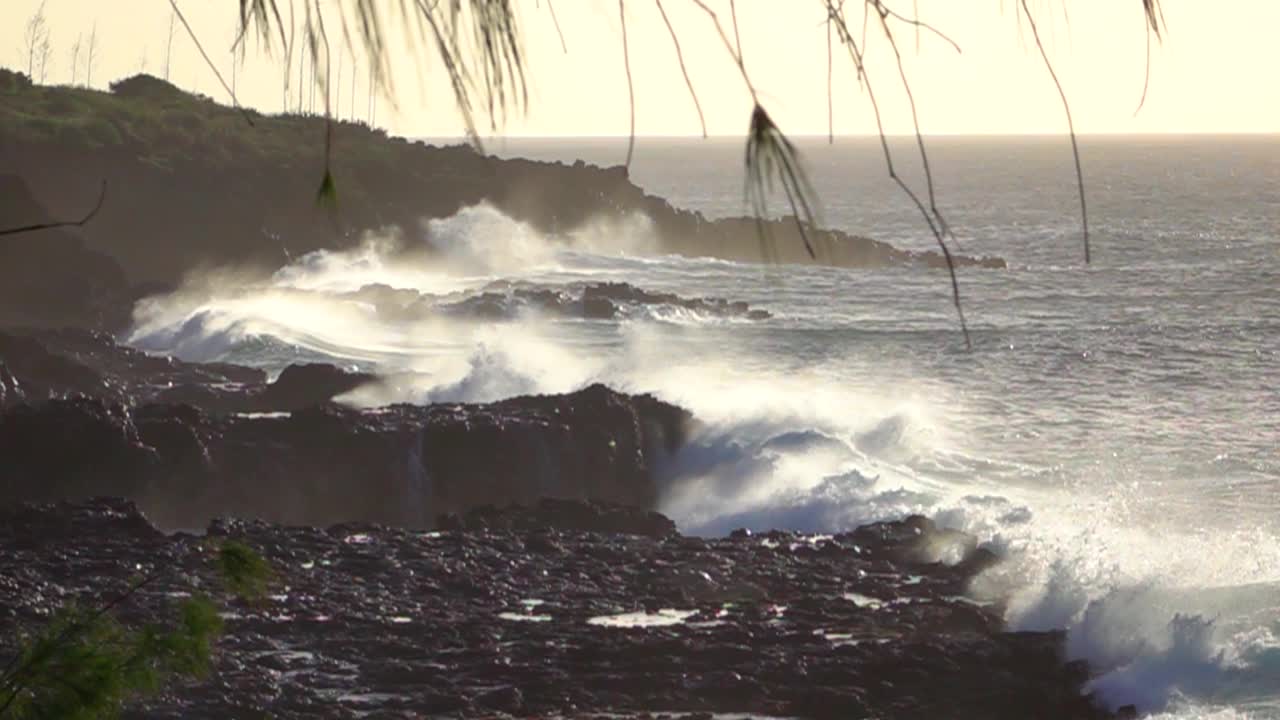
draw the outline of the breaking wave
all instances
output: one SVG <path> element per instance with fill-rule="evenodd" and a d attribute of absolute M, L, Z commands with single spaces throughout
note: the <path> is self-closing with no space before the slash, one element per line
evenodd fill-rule
<path fill-rule="evenodd" d="M 833 349 L 826 334 L 809 332 L 827 292 L 857 275 L 773 275 L 730 263 L 651 255 L 645 222 L 601 223 L 562 237 L 547 237 L 484 205 L 426 224 L 418 236 L 371 236 L 355 249 L 313 252 L 272 273 L 206 273 L 175 292 L 138 303 L 130 343 L 196 361 L 230 360 L 278 371 L 293 361 L 323 361 L 378 372 L 387 379 L 342 398 L 356 405 L 494 400 L 515 395 L 569 391 L 599 381 L 629 392 L 649 392 L 691 410 L 701 423 L 691 442 L 663 466 L 663 509 L 688 533 L 718 535 L 740 527 L 834 533 L 863 523 L 921 513 L 978 536 L 1009 558 L 974 583 L 975 596 L 1008 598 L 1008 621 L 1017 629 L 1066 629 L 1070 655 L 1089 660 L 1096 674 L 1089 687 L 1113 707 L 1129 704 L 1178 717 L 1236 717 L 1215 707 L 1273 703 L 1280 687 L 1280 547 L 1265 529 L 1204 530 L 1181 515 L 1160 528 L 1130 520 L 1126 509 L 1145 498 L 1123 486 L 1080 500 L 1073 485 L 1045 483 L 1063 471 L 1014 458 L 974 439 L 972 426 L 990 421 L 953 379 L 915 373 L 902 356 Z M 1051 435 L 1055 428 L 1024 417 L 1008 420 L 1012 432 Z"/>

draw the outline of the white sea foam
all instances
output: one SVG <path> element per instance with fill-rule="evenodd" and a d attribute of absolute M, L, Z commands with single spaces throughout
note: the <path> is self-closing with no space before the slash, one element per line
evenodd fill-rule
<path fill-rule="evenodd" d="M 371 236 L 354 250 L 311 252 L 271 275 L 224 272 L 197 277 L 176 293 L 139 302 L 130 343 L 190 359 L 247 361 L 275 371 L 298 358 L 326 360 L 384 372 L 389 380 L 343 398 L 352 403 L 487 401 L 514 395 L 570 391 L 598 380 L 624 391 L 650 392 L 693 411 L 701 426 L 686 448 L 662 462 L 663 508 L 686 532 L 720 534 L 738 527 L 837 532 L 865 522 L 920 513 L 976 534 L 1008 557 L 971 588 L 975 597 L 1009 597 L 1009 621 L 1016 629 L 1068 629 L 1068 654 L 1089 660 L 1098 673 L 1090 687 L 1111 705 L 1130 704 L 1174 718 L 1266 717 L 1280 691 L 1280 549 L 1274 530 L 1249 512 L 1254 504 L 1266 511 L 1269 465 L 1248 456 L 1213 465 L 1213 473 L 1235 473 L 1239 489 L 1217 476 L 1196 479 L 1199 495 L 1175 485 L 1171 460 L 1137 464 L 1123 453 L 1134 441 L 1108 440 L 1116 424 L 1147 423 L 1146 417 L 1063 416 L 1050 393 L 1056 375 L 1100 373 L 1101 360 L 1048 333 L 983 346 L 971 355 L 958 352 L 942 294 L 897 316 L 880 304 L 900 301 L 899 283 L 934 293 L 937 278 L 887 274 L 885 279 L 804 269 L 765 272 L 728 262 L 643 256 L 649 232 L 642 221 L 605 224 L 550 239 L 484 205 L 429 223 L 414 237 Z M 585 280 L 623 280 L 647 289 L 766 302 L 778 321 L 762 325 L 725 323 L 675 308 L 651 307 L 620 322 L 571 322 L 529 314 L 494 323 L 441 318 L 430 312 L 434 302 L 479 289 L 497 278 L 554 287 Z M 1170 453 L 1171 435 L 1197 414 L 1142 425 L 1153 447 Z M 1177 385 L 1155 400 L 1201 402 L 1198 388 Z M 826 309 L 832 296 L 853 297 L 858 303 Z M 904 343 L 909 333 L 922 333 L 924 351 Z M 1044 356 L 1028 370 L 1026 356 Z M 1153 371 L 1125 366 L 1130 375 Z"/>

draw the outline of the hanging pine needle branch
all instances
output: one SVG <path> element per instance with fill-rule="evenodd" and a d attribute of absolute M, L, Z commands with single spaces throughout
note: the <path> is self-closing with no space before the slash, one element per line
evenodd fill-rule
<path fill-rule="evenodd" d="M 786 195 L 798 233 L 811 259 L 816 259 L 816 254 L 805 226 L 816 227 L 817 223 L 812 202 L 815 194 L 802 167 L 798 151 L 780 130 L 762 106 L 757 104 L 753 110 L 744 159 L 746 171 L 745 193 L 747 201 L 757 219 L 757 229 L 761 234 L 761 241 L 766 242 L 764 234 L 767 228 L 764 221 L 768 213 L 768 197 L 777 183 Z"/>
<path fill-rule="evenodd" d="M 1151 70 L 1151 62 L 1152 36 L 1154 35 L 1158 41 L 1162 40 L 1161 33 L 1161 26 L 1163 22 L 1163 13 L 1159 6 L 1155 4 L 1155 0 L 1144 0 L 1144 25 L 1145 45 L 1144 80 L 1140 100 L 1134 112 L 1135 118 L 1144 106 L 1148 94 Z"/>

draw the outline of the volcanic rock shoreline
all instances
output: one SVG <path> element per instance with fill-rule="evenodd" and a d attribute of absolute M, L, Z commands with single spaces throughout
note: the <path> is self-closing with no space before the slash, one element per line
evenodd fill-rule
<path fill-rule="evenodd" d="M 73 330 L 0 333 L 0 504 L 112 495 L 131 497 L 166 528 L 201 527 L 218 514 L 258 517 L 286 523 L 320 525 L 355 519 L 424 528 L 439 514 L 495 503 L 531 502 L 545 496 L 613 502 L 643 508 L 655 508 L 660 490 L 655 467 L 682 445 L 694 419 L 685 411 L 646 395 L 626 395 L 597 384 L 565 395 L 520 397 L 487 404 L 398 405 L 362 410 L 334 403 L 333 398 L 380 379 L 326 365 L 292 365 L 270 384 L 262 371 L 233 365 L 187 363 L 118 345 L 108 334 Z"/>
<path fill-rule="evenodd" d="M 780 532 L 708 540 L 680 536 L 664 517 L 631 509 L 566 501 L 476 512 L 442 521 L 432 533 L 353 522 L 322 529 L 236 520 L 216 520 L 203 536 L 160 533 L 126 500 L 98 499 L 75 504 L 27 505 L 0 512 L 0 644 L 42 622 L 53 605 L 70 600 L 97 606 L 121 594 L 138 571 L 170 568 L 119 610 L 125 622 L 155 615 L 182 594 L 214 581 L 208 570 L 208 545 L 230 537 L 260 550 L 277 573 L 268 601 L 230 605 L 212 676 L 199 683 L 179 685 L 128 710 L 128 719 L 245 718 L 600 717 L 648 717 L 663 713 L 723 713 L 812 718 L 1030 718 L 1091 720 L 1112 717 L 1082 691 L 1089 672 L 1082 662 L 1063 663 L 1061 632 L 1005 632 L 998 607 L 965 598 L 967 582 L 996 559 L 966 537 L 917 516 L 824 538 Z M 935 562 L 939 547 L 960 547 L 964 560 L 952 566 Z"/>
<path fill-rule="evenodd" d="M 178 596 L 210 584 L 208 542 L 234 537 L 261 552 L 277 571 L 268 603 L 231 606 L 211 678 L 180 686 L 129 710 L 129 719 L 226 718 L 617 717 L 733 712 L 803 718 L 1111 718 L 1085 691 L 1087 665 L 1064 660 L 1064 634 L 1007 632 L 999 603 L 982 604 L 965 596 L 971 578 L 999 560 L 968 537 L 916 516 L 828 537 L 740 531 L 720 540 L 685 537 L 658 512 L 656 467 L 696 429 L 689 413 L 649 397 L 623 395 L 598 385 L 567 395 L 518 398 L 485 405 L 396 406 L 364 411 L 335 405 L 331 398 L 379 379 L 323 365 L 292 366 L 270 384 L 261 371 L 226 364 L 195 365 L 122 347 L 103 332 L 32 330 L 0 336 L 0 650 L 65 602 L 98 606 L 120 595 L 140 570 L 172 569 L 119 611 L 126 623 L 151 617 Z"/>

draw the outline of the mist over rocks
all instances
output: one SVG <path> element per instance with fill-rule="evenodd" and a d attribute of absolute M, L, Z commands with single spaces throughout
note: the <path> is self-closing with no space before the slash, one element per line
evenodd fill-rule
<path fill-rule="evenodd" d="M 939 529 L 923 517 L 876 524 L 828 537 L 778 532 L 710 539 L 628 532 L 626 527 L 577 528 L 574 517 L 636 517 L 617 507 L 561 502 L 553 514 L 527 507 L 484 510 L 485 522 L 431 533 L 359 522 L 306 528 L 222 517 L 200 535 L 159 533 L 131 502 L 101 498 L 83 502 L 20 506 L 0 512 L 0 639 L 34 623 L 63 598 L 91 604 L 118 595 L 141 570 L 171 568 L 119 609 L 128 618 L 148 617 L 195 583 L 212 582 L 205 547 L 209 540 L 238 539 L 262 553 L 276 572 L 275 583 L 262 603 L 233 602 L 211 676 L 130 707 L 126 718 L 249 717 L 264 713 L 276 718 L 540 717 L 652 717 L 652 713 L 703 712 L 843 720 L 850 717 L 1099 720 L 1111 717 L 1083 690 L 1090 673 L 1083 663 L 1062 661 L 1062 632 L 1006 632 L 997 607 L 966 600 L 963 591 L 979 565 L 931 563 L 927 552 Z M 525 526 L 532 513 L 550 524 Z"/>
<path fill-rule="evenodd" d="M 504 281 L 497 281 L 455 302 L 445 302 L 433 308 L 448 315 L 495 320 L 512 318 L 527 310 L 555 317 L 615 320 L 624 319 L 645 313 L 661 316 L 663 312 L 687 312 L 697 316 L 714 319 L 766 320 L 772 316 L 768 311 L 751 307 L 746 301 L 733 301 L 716 297 L 683 297 L 674 293 L 649 291 L 626 282 L 594 282 L 574 285 L 561 289 L 522 286 Z"/>
<path fill-rule="evenodd" d="M 518 397 L 487 404 L 396 405 L 363 411 L 331 403 L 331 398 L 377 379 L 326 365 L 290 366 L 271 384 L 260 371 L 229 365 L 204 365 L 157 357 L 121 346 L 99 332 L 34 330 L 24 334 L 0 333 L 0 382 L 6 407 L 0 417 L 0 504 L 67 499 L 106 494 L 133 498 L 166 528 L 196 528 L 221 513 L 310 525 L 356 520 L 420 527 L 430 525 L 437 515 L 496 503 L 533 502 L 544 497 L 602 500 L 650 510 L 656 506 L 659 490 L 653 466 L 682 445 L 693 419 L 686 411 L 645 395 L 624 395 L 597 384 L 563 395 Z"/>

